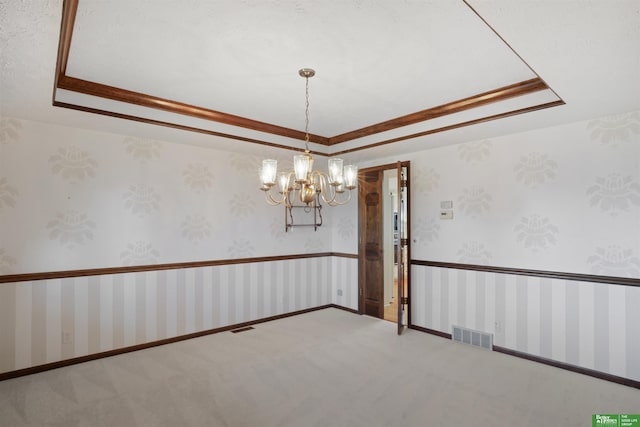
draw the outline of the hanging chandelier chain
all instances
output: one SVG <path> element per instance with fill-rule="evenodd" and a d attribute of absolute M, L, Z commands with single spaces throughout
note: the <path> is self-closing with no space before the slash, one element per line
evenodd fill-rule
<path fill-rule="evenodd" d="M 305 77 L 306 83 L 306 90 L 305 95 L 306 93 L 305 100 L 306 98 L 305 107 L 305 148 L 306 152 L 309 152 L 309 134 L 308 132 L 309 124 L 309 78 L 308 76 Z"/>

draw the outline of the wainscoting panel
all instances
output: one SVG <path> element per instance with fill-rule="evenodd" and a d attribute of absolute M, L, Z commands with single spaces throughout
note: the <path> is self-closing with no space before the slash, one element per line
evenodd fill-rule
<path fill-rule="evenodd" d="M 452 325 L 493 333 L 495 345 L 568 364 L 634 380 L 640 380 L 640 287 L 550 278 L 426 266 L 413 264 L 412 269 L 412 321 L 416 326 L 451 333 Z"/>
<path fill-rule="evenodd" d="M 0 373 L 11 371 L 208 330 L 325 305 L 331 303 L 331 279 L 337 277 L 339 281 L 357 282 L 357 259 L 355 274 L 349 269 L 354 260 L 327 256 L 225 265 L 41 280 L 0 284 Z M 343 285 L 347 303 L 351 304 L 353 290 Z M 335 275 L 331 271 L 334 263 L 338 266 Z"/>
<path fill-rule="evenodd" d="M 358 310 L 358 258 L 334 257 L 332 259 L 333 264 L 332 268 L 331 293 L 331 303 L 354 310 Z"/>

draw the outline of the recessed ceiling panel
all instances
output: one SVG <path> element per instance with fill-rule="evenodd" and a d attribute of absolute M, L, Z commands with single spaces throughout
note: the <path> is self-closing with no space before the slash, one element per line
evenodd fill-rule
<path fill-rule="evenodd" d="M 360 129 L 371 135 L 389 130 L 376 129 L 377 124 L 398 119 L 392 135 L 406 134 L 432 125 L 404 125 L 402 117 L 539 77 L 464 1 L 440 0 L 407 2 L 352 0 L 315 1 L 291 0 L 219 0 L 215 1 L 171 0 L 152 2 L 145 0 L 110 1 L 96 0 L 78 0 L 65 76 L 149 96 L 173 102 L 299 131 L 304 130 L 305 80 L 297 75 L 298 68 L 309 67 L 316 69 L 316 76 L 310 79 L 310 133 L 329 139 Z M 258 124 L 249 132 L 235 125 L 217 124 L 206 127 L 244 137 L 262 126 Z M 146 119 L 165 120 L 167 114 L 151 108 L 143 114 Z M 263 141 L 283 143 L 281 132 L 278 138 L 267 134 Z M 358 147 L 379 136 L 352 142 Z M 128 97 L 117 101 L 139 103 L 133 95 Z M 123 102 L 103 103 L 114 109 Z M 82 90 L 77 87 L 59 86 L 71 90 Z M 68 7 L 76 1 L 66 1 Z M 265 127 L 263 133 L 273 133 Z"/>

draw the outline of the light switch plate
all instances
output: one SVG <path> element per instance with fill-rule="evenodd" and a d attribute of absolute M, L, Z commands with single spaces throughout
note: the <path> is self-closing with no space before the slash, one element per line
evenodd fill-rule
<path fill-rule="evenodd" d="M 440 214 L 440 219 L 453 219 L 453 211 L 449 210 L 450 211 L 441 211 Z"/>

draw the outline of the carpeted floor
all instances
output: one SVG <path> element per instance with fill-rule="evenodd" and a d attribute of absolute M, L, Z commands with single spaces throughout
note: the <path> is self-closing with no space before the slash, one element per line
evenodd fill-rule
<path fill-rule="evenodd" d="M 86 363 L 21 378 L 0 382 L 0 426 L 284 426 L 590 426 L 593 413 L 640 413 L 640 390 L 619 385 L 501 354 L 467 346 L 411 330 L 398 338 L 395 323 L 352 314 L 336 309 L 327 309 L 258 325 L 253 330 L 235 334 L 227 332 Z"/>

